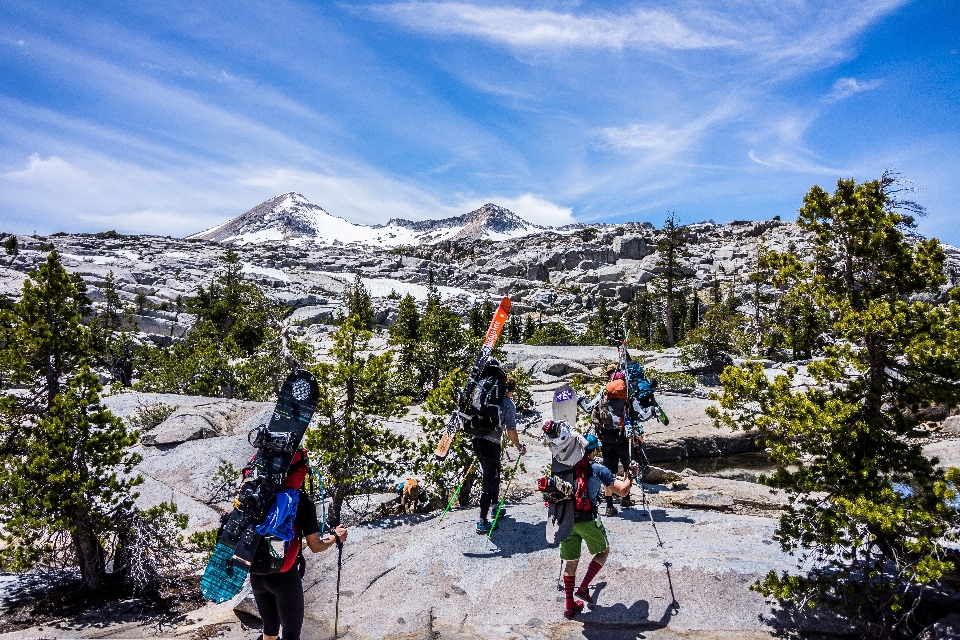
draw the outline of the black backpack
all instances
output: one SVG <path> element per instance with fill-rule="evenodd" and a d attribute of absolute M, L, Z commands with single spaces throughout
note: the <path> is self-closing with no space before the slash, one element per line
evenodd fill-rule
<path fill-rule="evenodd" d="M 469 395 L 463 398 L 465 406 L 463 410 L 464 418 L 463 427 L 466 432 L 475 437 L 491 435 L 499 431 L 501 405 L 506 395 L 506 375 L 498 361 L 492 358 L 484 366 L 475 384 L 464 389 L 464 393 Z"/>

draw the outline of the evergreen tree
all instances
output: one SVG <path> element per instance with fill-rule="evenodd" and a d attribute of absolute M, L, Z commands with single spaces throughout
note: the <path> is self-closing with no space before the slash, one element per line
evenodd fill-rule
<path fill-rule="evenodd" d="M 531 316 L 527 315 L 524 321 L 523 332 L 523 341 L 525 342 L 530 339 L 534 335 L 536 328 L 535 324 Z"/>
<path fill-rule="evenodd" d="M 545 346 L 558 346 L 573 345 L 579 342 L 578 337 L 573 332 L 560 322 L 547 322 L 537 327 L 532 336 L 526 342 L 525 344 Z"/>
<path fill-rule="evenodd" d="M 11 256 L 15 258 L 19 252 L 19 248 L 18 241 L 16 235 L 10 235 L 5 239 L 4 244 L 4 248 L 6 253 Z"/>
<path fill-rule="evenodd" d="M 684 360 L 720 367 L 732 363 L 732 357 L 745 354 L 750 347 L 750 338 L 746 332 L 747 318 L 741 313 L 730 310 L 726 305 L 714 305 L 705 313 L 699 326 L 689 332 L 685 343 L 681 348 L 681 353 Z"/>
<path fill-rule="evenodd" d="M 701 303 L 698 292 L 694 287 L 691 291 L 691 297 L 687 313 L 685 324 L 688 333 L 700 325 L 701 315 Z"/>
<path fill-rule="evenodd" d="M 143 349 L 136 354 L 135 366 L 140 370 L 140 380 L 135 387 L 144 391 L 205 395 L 263 401 L 275 396 L 289 372 L 286 348 L 298 360 L 305 362 L 312 358 L 309 347 L 282 334 L 282 319 L 288 312 L 287 308 L 268 299 L 257 285 L 244 279 L 239 258 L 235 252 L 227 251 L 222 258 L 222 267 L 208 287 L 199 287 L 196 295 L 188 300 L 188 308 L 196 317 L 194 327 L 185 340 L 164 348 Z M 357 301 L 359 310 L 368 309 L 362 304 L 366 291 L 346 292 L 347 299 Z M 373 315 L 368 316 L 358 315 L 364 323 Z"/>
<path fill-rule="evenodd" d="M 389 331 L 389 344 L 397 349 L 397 357 L 396 364 L 402 387 L 409 389 L 411 393 L 417 382 L 416 366 L 421 342 L 421 318 L 415 301 L 412 295 L 408 294 L 401 299 L 398 308 L 396 321 Z"/>
<path fill-rule="evenodd" d="M 379 420 L 401 415 L 408 399 L 396 393 L 391 377 L 393 363 L 391 351 L 380 355 L 360 355 L 368 349 L 372 333 L 365 327 L 363 318 L 355 315 L 343 319 L 333 337 L 334 344 L 329 353 L 334 362 L 316 364 L 310 368 L 316 377 L 320 388 L 320 398 L 311 428 L 307 431 L 305 443 L 312 461 L 324 477 L 331 498 L 330 521 L 337 524 L 342 521 L 344 503 L 351 496 L 368 493 L 405 472 L 412 461 L 412 442 L 382 426 Z"/>
<path fill-rule="evenodd" d="M 417 473 L 423 477 L 428 492 L 439 497 L 444 505 L 450 501 L 453 492 L 462 481 L 458 498 L 459 506 L 468 506 L 474 485 L 481 475 L 472 446 L 472 439 L 467 437 L 455 437 L 445 459 L 439 462 L 434 455 L 436 445 L 446 428 L 448 419 L 456 407 L 454 398 L 466 381 L 466 372 L 460 368 L 447 374 L 436 388 L 429 393 L 424 404 L 425 415 L 419 418 L 423 433 L 417 442 L 418 458 Z"/>
<path fill-rule="evenodd" d="M 657 279 L 657 287 L 663 299 L 663 321 L 667 347 L 673 347 L 676 341 L 675 306 L 679 283 L 691 275 L 683 268 L 682 260 L 688 255 L 685 249 L 686 241 L 686 231 L 684 227 L 678 226 L 678 219 L 675 212 L 670 211 L 662 231 L 662 237 L 657 244 L 657 251 L 659 255 L 657 265 L 663 274 Z"/>
<path fill-rule="evenodd" d="M 469 351 L 472 345 L 467 332 L 463 328 L 461 318 L 445 305 L 440 302 L 440 298 L 435 286 L 431 283 L 429 289 L 428 298 L 421 324 L 421 344 L 418 355 L 417 368 L 420 378 L 420 388 L 425 391 L 434 390 L 448 373 L 460 367 L 469 356 Z"/>
<path fill-rule="evenodd" d="M 628 322 L 632 326 L 634 335 L 634 345 L 639 346 L 652 346 L 655 320 L 655 311 L 653 307 L 653 298 L 646 285 L 642 285 L 634 295 L 628 314 Z"/>
<path fill-rule="evenodd" d="M 33 272 L 24 283 L 21 300 L 16 304 L 12 313 L 3 324 L 9 328 L 5 339 L 4 364 L 11 384 L 27 386 L 35 396 L 29 400 L 38 407 L 38 411 L 50 411 L 63 382 L 71 372 L 76 371 L 86 360 L 88 341 L 87 333 L 81 322 L 81 309 L 89 308 L 89 299 L 76 286 L 75 280 L 64 269 L 56 251 L 52 251 L 37 272 Z"/>
<path fill-rule="evenodd" d="M 6 382 L 24 391 L 0 396 L 0 440 L 4 443 L 0 460 L 0 527 L 4 544 L 0 558 L 6 568 L 14 571 L 73 562 L 79 567 L 84 588 L 97 589 L 103 581 L 107 557 L 103 542 L 118 530 L 115 519 L 120 506 L 130 498 L 130 489 L 141 481 L 128 475 L 140 457 L 125 450 L 136 442 L 136 435 L 127 431 L 122 423 L 99 403 L 100 382 L 89 370 L 87 352 L 89 338 L 81 320 L 81 310 L 90 302 L 62 266 L 56 251 L 51 252 L 39 270 L 30 274 L 23 287 L 21 300 L 2 316 L 3 346 L 0 356 Z"/>
<path fill-rule="evenodd" d="M 347 317 L 353 316 L 358 317 L 365 328 L 369 330 L 373 330 L 375 323 L 375 316 L 371 296 L 363 284 L 360 273 L 358 271 L 355 275 L 353 284 L 344 290 L 344 299 Z"/>
<path fill-rule="evenodd" d="M 918 294 L 935 291 L 943 281 L 944 252 L 936 240 L 906 239 L 915 226 L 912 203 L 899 202 L 894 178 L 886 173 L 881 179 L 863 183 L 840 179 L 832 196 L 815 185 L 805 197 L 798 224 L 815 236 L 814 275 L 807 283 L 815 300 L 830 313 L 833 344 L 824 347 L 825 358 L 807 366 L 817 385 L 797 390 L 788 383 L 795 369 L 771 381 L 759 364 L 724 371 L 720 409 L 709 410 L 716 422 L 737 429 L 758 429 L 778 470 L 763 482 L 791 493 L 775 536 L 786 551 L 802 554 L 800 566 L 810 567 L 804 575 L 770 574 L 754 587 L 763 594 L 812 606 L 818 603 L 840 608 L 872 634 L 887 635 L 907 618 L 922 591 L 910 588 L 932 583 L 953 567 L 943 545 L 956 537 L 959 513 L 948 505 L 957 495 L 948 483 L 960 482 L 960 470 L 943 471 L 924 456 L 917 409 L 935 403 L 955 405 L 960 398 L 960 303 L 938 306 L 921 300 Z"/>
<path fill-rule="evenodd" d="M 719 305 L 723 302 L 721 284 L 715 273 L 711 281 L 710 292 L 711 305 Z"/>
<path fill-rule="evenodd" d="M 485 335 L 488 323 L 485 322 L 483 308 L 480 302 L 478 300 L 471 308 L 469 316 L 469 325 L 471 332 L 474 337 L 481 338 Z"/>
<path fill-rule="evenodd" d="M 508 320 L 505 332 L 507 341 L 512 344 L 519 344 L 523 342 L 524 338 L 523 323 L 517 315 L 511 315 Z"/>
<path fill-rule="evenodd" d="M 759 243 L 757 249 L 757 253 L 754 270 L 748 275 L 748 279 L 753 285 L 752 300 L 754 307 L 753 325 L 755 349 L 759 354 L 765 334 L 765 325 L 763 317 L 763 308 L 770 303 L 769 297 L 763 295 L 762 285 L 769 284 L 773 273 L 770 259 L 769 252 L 763 244 Z"/>
<path fill-rule="evenodd" d="M 128 326 L 135 326 L 132 317 L 132 312 L 126 309 L 117 291 L 114 273 L 110 270 L 100 287 L 104 300 L 99 312 L 89 325 L 90 331 L 90 350 L 94 363 L 110 372 L 112 381 L 126 387 L 132 384 L 134 357 L 136 346 L 132 339 L 124 329 Z"/>

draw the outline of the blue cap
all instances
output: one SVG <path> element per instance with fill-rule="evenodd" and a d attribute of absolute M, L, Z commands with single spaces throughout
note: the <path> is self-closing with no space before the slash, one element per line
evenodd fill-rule
<path fill-rule="evenodd" d="M 599 447 L 600 443 L 597 437 L 593 434 L 588 434 L 585 438 L 587 443 L 585 448 L 587 452 L 589 452 Z"/>

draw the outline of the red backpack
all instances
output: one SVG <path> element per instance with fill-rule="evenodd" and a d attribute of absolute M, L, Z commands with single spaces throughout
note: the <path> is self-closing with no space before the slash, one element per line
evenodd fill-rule
<path fill-rule="evenodd" d="M 574 467 L 575 476 L 574 491 L 574 506 L 575 512 L 593 512 L 593 504 L 590 499 L 589 493 L 588 482 L 593 473 L 590 461 L 588 457 L 583 457 Z"/>
<path fill-rule="evenodd" d="M 287 475 L 284 480 L 282 488 L 289 489 L 302 489 L 306 478 L 311 469 L 306 450 L 301 448 L 294 453 L 287 471 Z M 247 478 L 252 472 L 257 453 L 254 453 L 249 462 L 242 471 L 243 478 Z"/>

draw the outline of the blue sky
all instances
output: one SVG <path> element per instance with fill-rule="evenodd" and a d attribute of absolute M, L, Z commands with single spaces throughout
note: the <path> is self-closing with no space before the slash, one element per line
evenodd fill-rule
<path fill-rule="evenodd" d="M 960 245 L 960 4 L 952 0 L 805 1 L 731 0 L 636 2 L 203 2 L 0 2 L 0 230 L 23 232 L 116 230 L 182 236 L 217 224 L 280 192 L 298 191 L 330 212 L 355 222 L 378 223 L 393 217 L 420 219 L 461 214 L 491 200 L 539 223 L 651 221 L 659 226 L 670 209 L 683 221 L 794 218 L 803 196 L 813 183 L 831 190 L 840 176 L 871 180 L 893 166 L 922 191 L 915 198 L 929 210 L 920 231 Z"/>

